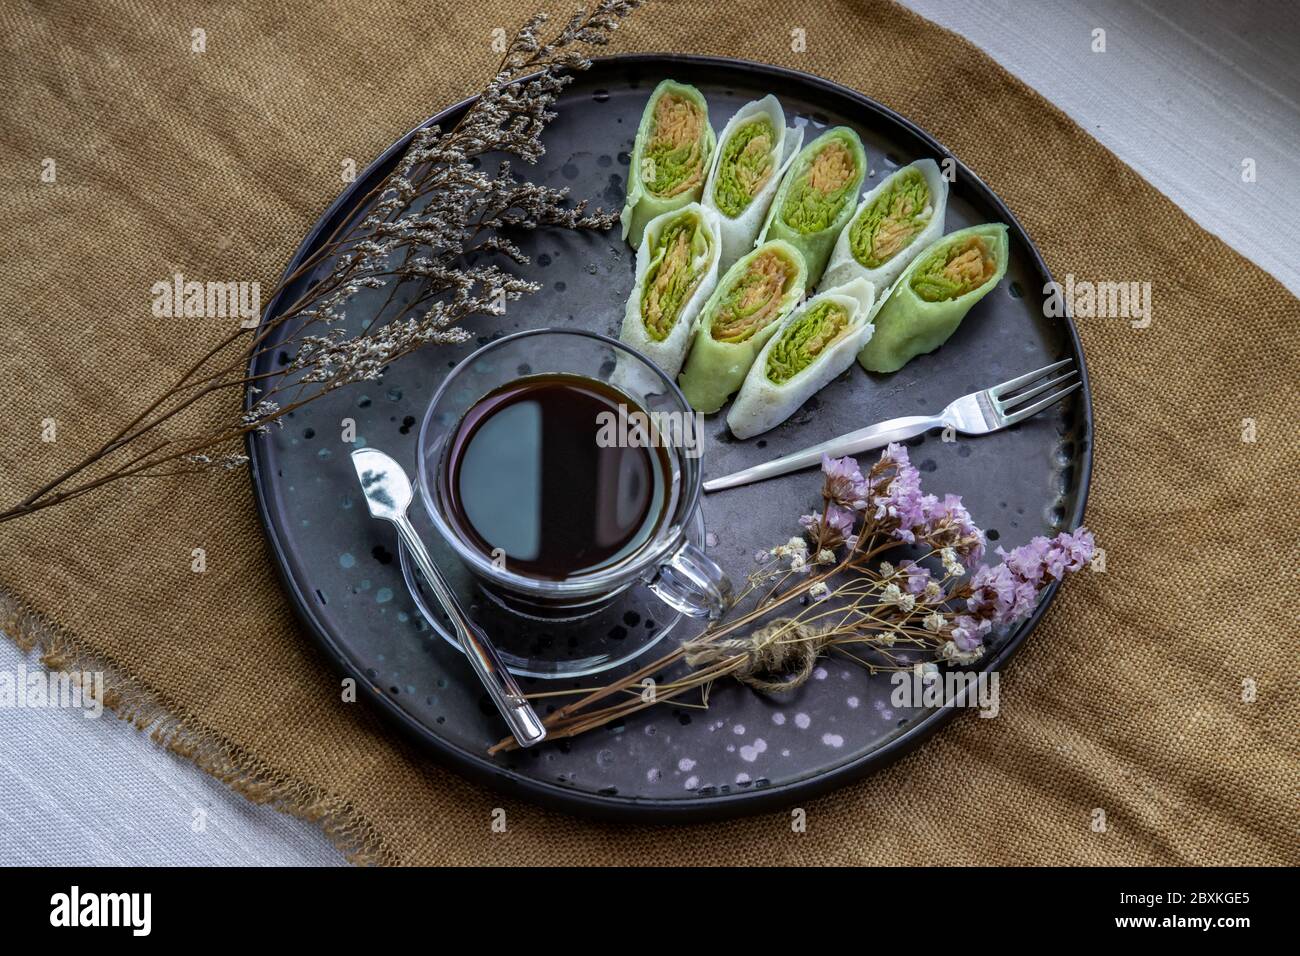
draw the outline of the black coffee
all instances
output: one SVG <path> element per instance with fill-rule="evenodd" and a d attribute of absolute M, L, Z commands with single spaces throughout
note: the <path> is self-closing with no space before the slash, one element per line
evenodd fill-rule
<path fill-rule="evenodd" d="M 440 470 L 442 497 L 457 529 L 488 557 L 503 557 L 508 571 L 553 581 L 610 567 L 635 553 L 652 538 L 664 517 L 670 465 L 663 447 L 602 447 L 598 439 L 604 415 L 647 414 L 621 392 L 602 382 L 577 375 L 547 374 L 524 377 L 495 389 L 471 407 L 457 427 Z"/>

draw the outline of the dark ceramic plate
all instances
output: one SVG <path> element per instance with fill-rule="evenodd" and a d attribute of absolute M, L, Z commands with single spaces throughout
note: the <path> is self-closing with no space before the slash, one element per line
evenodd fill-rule
<path fill-rule="evenodd" d="M 513 306 L 506 317 L 482 321 L 478 340 L 461 349 L 429 349 L 392 365 L 379 384 L 343 389 L 294 413 L 284 428 L 249 442 L 258 504 L 286 588 L 308 630 L 343 672 L 353 677 L 397 724 L 471 777 L 545 803 L 618 819 L 679 820 L 721 817 L 790 803 L 850 781 L 908 751 L 945 722 L 955 711 L 894 709 L 889 684 L 849 662 L 828 658 L 805 687 L 780 697 L 762 697 L 735 684 L 716 687 L 708 711 L 666 705 L 577 738 L 491 759 L 484 751 L 506 731 L 462 658 L 424 623 L 405 587 L 390 526 L 369 519 L 347 456 L 351 448 L 370 443 L 395 455 L 413 474 L 418 420 L 446 370 L 484 341 L 525 327 L 579 327 L 616 335 L 633 275 L 634 256 L 614 230 L 607 234 L 534 233 L 522 242 L 544 291 Z M 1042 290 L 1049 277 L 1041 257 L 1004 205 L 958 159 L 947 212 L 947 230 L 991 220 L 1011 226 L 1011 262 L 1005 280 L 975 308 L 948 343 L 890 376 L 867 375 L 856 364 L 784 424 L 756 441 L 734 442 L 720 414 L 708 417 L 705 475 L 718 476 L 885 418 L 936 411 L 953 398 L 1069 356 L 1084 366 L 1078 336 L 1069 320 L 1044 317 Z M 742 61 L 672 56 L 632 56 L 600 60 L 567 89 L 545 139 L 549 154 L 526 174 L 612 209 L 621 208 L 635 129 L 650 90 L 665 76 L 692 83 L 706 95 L 716 129 L 742 104 L 772 91 L 782 100 L 789 122 L 808 126 L 807 139 L 825 126 L 847 124 L 861 133 L 876 182 L 892 168 L 920 157 L 947 158 L 946 150 L 916 126 L 861 94 L 812 76 Z M 945 444 L 936 433 L 908 442 L 929 491 L 959 493 L 994 544 L 1012 547 L 1081 523 L 1090 473 L 1092 422 L 1086 377 L 1084 388 L 1043 415 L 995 435 Z M 739 582 L 752 568 L 753 554 L 795 534 L 797 516 L 819 500 L 817 473 L 806 472 L 704 497 L 710 554 Z M 394 165 L 410 136 L 391 146 L 328 210 L 289 264 L 291 272 Z M 998 669 L 1025 639 L 1053 599 L 1054 586 L 1031 619 L 995 644 L 984 668 Z M 288 358 L 271 351 L 251 371 L 272 372 Z M 340 422 L 355 419 L 358 445 L 343 444 Z M 464 111 L 461 103 L 428 121 L 448 126 Z M 684 620 L 655 652 L 699 627 Z M 524 680 L 526 690 L 554 690 L 565 682 Z M 371 316 L 363 299 L 351 309 L 352 322 Z"/>

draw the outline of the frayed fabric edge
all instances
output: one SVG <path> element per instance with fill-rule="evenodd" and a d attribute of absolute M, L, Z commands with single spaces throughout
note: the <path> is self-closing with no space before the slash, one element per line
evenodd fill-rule
<path fill-rule="evenodd" d="M 328 838 L 349 862 L 359 865 L 396 865 L 399 861 L 383 841 L 374 827 L 342 798 L 283 775 L 198 721 L 193 715 L 174 708 L 156 692 L 64 630 L 50 623 L 37 611 L 0 589 L 0 630 L 26 654 L 36 649 L 41 664 L 51 671 L 71 673 L 92 672 L 103 673 L 103 706 L 163 747 L 187 759 L 252 803 L 264 804 L 320 827 Z"/>

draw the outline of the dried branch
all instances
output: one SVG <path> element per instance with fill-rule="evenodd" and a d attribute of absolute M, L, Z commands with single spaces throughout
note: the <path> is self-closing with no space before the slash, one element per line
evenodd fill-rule
<path fill-rule="evenodd" d="M 255 329 L 237 328 L 215 344 L 172 384 L 101 445 L 0 514 L 0 522 L 16 519 L 119 481 L 236 467 L 246 461 L 236 446 L 250 432 L 265 432 L 290 412 L 343 386 L 379 379 L 390 364 L 424 347 L 464 343 L 475 317 L 501 315 L 507 304 L 541 288 L 487 259 L 526 266 L 528 259 L 506 232 L 538 229 L 605 230 L 617 222 L 617 214 L 569 202 L 569 191 L 516 179 L 510 157 L 533 165 L 546 153 L 541 137 L 573 72 L 591 66 L 581 49 L 604 45 L 641 0 L 601 0 L 593 8 L 578 11 L 553 36 L 542 36 L 548 18 L 540 13 L 527 21 L 506 48 L 494 76 L 451 131 L 432 126 L 418 131 L 394 170 L 357 203 L 355 212 L 267 296 L 272 300 L 325 266 L 329 272 Z M 394 315 L 374 315 L 357 334 L 341 328 L 353 299 L 364 290 L 386 290 L 389 305 L 404 291 L 411 299 Z M 248 390 L 257 399 L 228 424 L 212 428 L 187 423 L 212 420 L 208 404 Z M 271 351 L 287 353 L 289 361 L 274 373 L 248 374 L 251 363 Z M 488 155 L 504 156 L 493 175 L 479 169 Z"/>
<path fill-rule="evenodd" d="M 755 555 L 758 565 L 733 605 L 749 608 L 630 674 L 595 689 L 565 692 L 579 697 L 543 719 L 551 740 L 575 736 L 641 710 L 698 692 L 705 707 L 713 682 L 728 676 L 763 694 L 781 693 L 805 684 L 823 654 L 837 653 L 875 673 L 915 669 L 925 678 L 938 677 L 940 663 L 970 665 L 983 657 L 990 634 L 1031 614 L 1045 586 L 1092 561 L 1094 537 L 1085 529 L 1050 540 L 1041 537 L 1009 553 L 998 549 L 1002 564 L 976 566 L 985 555 L 985 537 L 955 494 L 940 498 L 922 493 L 920 476 L 903 447 L 891 444 L 865 476 L 852 458 L 823 459 L 822 510 L 799 519 L 806 534 Z M 881 556 L 906 545 L 917 549 L 918 557 L 891 564 Z M 517 749 L 513 736 L 495 743 L 489 754 Z M 687 670 L 661 682 L 656 675 L 676 672 L 684 664 Z"/>

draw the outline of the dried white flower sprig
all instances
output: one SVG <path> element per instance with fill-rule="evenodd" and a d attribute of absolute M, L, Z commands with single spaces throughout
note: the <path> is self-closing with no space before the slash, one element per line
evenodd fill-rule
<path fill-rule="evenodd" d="M 545 153 L 541 135 L 555 115 L 552 108 L 574 72 L 591 66 L 581 49 L 603 44 L 642 0 L 605 0 L 575 13 L 554 36 L 543 37 L 547 16 L 532 16 L 510 42 L 491 81 L 451 130 L 433 126 L 419 130 L 394 170 L 355 205 L 356 211 L 269 294 L 273 298 L 324 266 L 332 270 L 256 329 L 236 328 L 119 431 L 76 464 L 0 514 L 0 523 L 67 501 L 112 482 L 237 467 L 248 460 L 232 447 L 249 432 L 263 432 L 290 412 L 338 388 L 380 378 L 388 365 L 424 346 L 462 343 L 471 337 L 466 325 L 477 316 L 501 314 L 508 303 L 541 288 L 496 263 L 526 265 L 528 260 L 510 234 L 542 228 L 603 231 L 617 222 L 617 214 L 569 202 L 568 191 L 516 179 L 509 157 L 534 165 Z M 384 307 L 357 333 L 341 328 L 350 303 L 362 290 L 384 290 Z M 221 413 L 210 404 L 250 390 L 257 400 L 230 424 L 211 426 Z M 272 350 L 289 357 L 275 371 L 249 376 L 250 360 Z M 492 174 L 480 168 L 487 154 L 503 157 Z"/>

